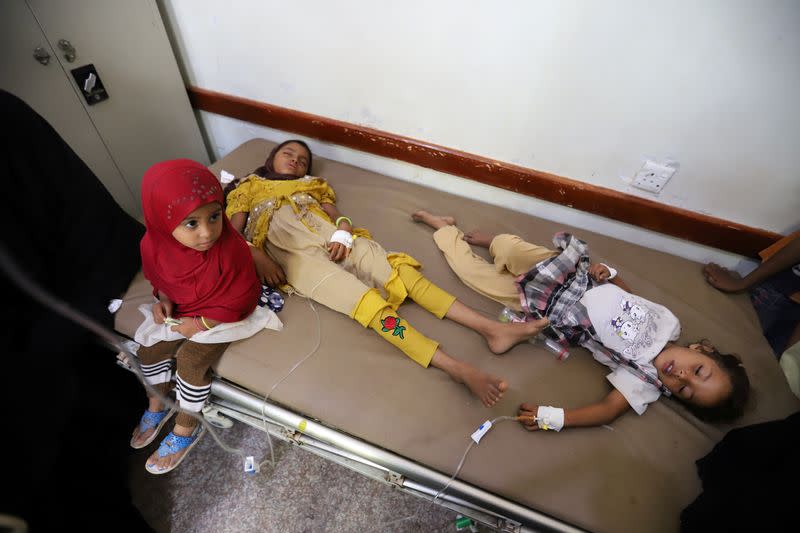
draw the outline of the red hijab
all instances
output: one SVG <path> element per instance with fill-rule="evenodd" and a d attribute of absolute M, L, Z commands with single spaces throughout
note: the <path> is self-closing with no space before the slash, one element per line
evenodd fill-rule
<path fill-rule="evenodd" d="M 220 237 L 208 251 L 197 251 L 182 245 L 171 235 L 175 228 L 195 209 L 213 202 L 223 205 L 222 189 L 217 178 L 204 166 L 187 158 L 156 163 L 144 173 L 142 188 L 142 202 L 145 220 L 146 232 L 140 244 L 144 274 L 156 291 L 160 290 L 175 303 L 174 316 L 202 316 L 224 322 L 234 322 L 246 318 L 256 307 L 261 289 L 248 245 L 223 214 L 223 227 Z"/>

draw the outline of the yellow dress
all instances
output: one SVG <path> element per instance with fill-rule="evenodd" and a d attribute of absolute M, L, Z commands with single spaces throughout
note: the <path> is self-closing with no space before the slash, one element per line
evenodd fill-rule
<path fill-rule="evenodd" d="M 427 366 L 438 344 L 426 338 L 407 325 L 397 334 L 397 326 L 386 331 L 386 324 L 401 323 L 396 313 L 397 307 L 409 296 L 441 319 L 455 299 L 419 275 L 420 263 L 404 253 L 389 253 L 363 229 L 354 230 L 353 247 L 344 262 L 336 263 L 329 260 L 328 243 L 336 227 L 321 207 L 322 203 L 335 204 L 336 194 L 323 178 L 309 176 L 292 180 L 272 180 L 251 175 L 228 195 L 226 213 L 230 217 L 239 212 L 248 212 L 248 219 L 244 233 L 247 239 L 257 246 L 265 249 L 283 268 L 289 285 L 296 291 L 356 320 L 365 327 L 371 327 L 423 366 Z"/>

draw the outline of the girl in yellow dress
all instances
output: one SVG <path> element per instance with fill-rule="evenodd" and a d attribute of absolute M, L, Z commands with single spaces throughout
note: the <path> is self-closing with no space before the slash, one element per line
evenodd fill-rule
<path fill-rule="evenodd" d="M 437 342 L 421 334 L 396 312 L 407 296 L 439 318 L 448 318 L 481 333 L 493 353 L 503 353 L 513 346 L 538 334 L 548 321 L 505 324 L 489 319 L 463 304 L 421 275 L 419 263 L 405 253 L 388 253 L 362 229 L 353 227 L 353 222 L 337 210 L 335 193 L 324 179 L 311 176 L 312 153 L 304 142 L 289 139 L 272 150 L 264 165 L 242 181 L 228 195 L 226 212 L 232 224 L 258 250 L 255 258 L 260 275 L 273 287 L 288 283 L 297 291 L 330 308 L 352 318 L 364 327 L 369 327 L 424 368 L 431 365 L 444 371 L 457 382 L 465 384 L 486 406 L 493 406 L 509 387 L 504 379 L 489 374 L 445 353 Z"/>

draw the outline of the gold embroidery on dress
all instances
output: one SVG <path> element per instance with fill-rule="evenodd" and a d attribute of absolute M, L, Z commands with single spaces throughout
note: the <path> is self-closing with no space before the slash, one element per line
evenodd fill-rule
<path fill-rule="evenodd" d="M 314 233 L 319 233 L 323 226 L 323 221 L 329 220 L 329 216 L 321 207 L 322 202 L 335 203 L 335 194 L 324 179 L 311 176 L 307 176 L 294 180 L 271 180 L 250 174 L 244 181 L 258 184 L 250 193 L 254 205 L 249 211 L 244 233 L 248 240 L 259 246 L 265 241 L 270 223 L 275 211 L 288 203 L 292 208 L 296 218 Z M 354 229 L 354 236 L 368 236 L 368 233 L 360 229 Z"/>
<path fill-rule="evenodd" d="M 259 219 L 263 216 L 267 216 L 267 225 L 271 218 L 276 206 L 276 198 L 269 198 L 256 205 L 249 214 L 245 230 L 245 235 L 248 241 L 253 241 L 258 225 Z"/>
<path fill-rule="evenodd" d="M 318 201 L 309 194 L 305 192 L 299 192 L 290 196 L 291 201 L 294 205 L 297 219 L 303 223 L 313 231 L 319 231 L 320 225 L 315 217 L 313 217 L 310 208 L 313 207 L 318 207 Z"/>

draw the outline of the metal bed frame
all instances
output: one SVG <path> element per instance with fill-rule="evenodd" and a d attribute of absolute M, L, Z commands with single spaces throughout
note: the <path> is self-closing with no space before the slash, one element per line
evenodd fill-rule
<path fill-rule="evenodd" d="M 449 476 L 384 449 L 305 417 L 216 376 L 212 381 L 211 394 L 203 413 L 209 422 L 218 427 L 231 427 L 232 419 L 246 424 L 373 479 L 387 484 L 395 488 L 453 510 L 499 532 L 518 533 L 546 531 L 569 533 L 585 531 L 577 527 L 499 496 L 457 479 L 452 480 L 446 492 L 434 499 L 435 495 L 449 482 Z"/>

